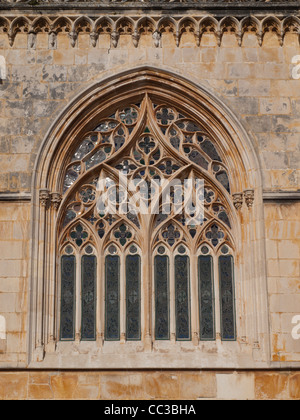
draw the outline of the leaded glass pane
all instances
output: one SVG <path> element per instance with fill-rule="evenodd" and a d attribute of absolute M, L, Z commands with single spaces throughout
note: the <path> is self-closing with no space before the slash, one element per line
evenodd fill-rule
<path fill-rule="evenodd" d="M 119 285 L 120 271 L 120 260 L 119 256 L 110 256 L 112 255 L 106 257 L 105 269 L 106 273 L 106 300 L 105 304 L 106 322 L 106 327 L 105 336 L 106 340 L 111 341 L 116 341 L 120 340 L 120 289 Z"/>
<path fill-rule="evenodd" d="M 169 340 L 170 336 L 169 325 L 169 300 L 170 302 L 169 293 L 169 258 L 166 256 L 156 256 L 154 261 L 155 295 L 155 340 Z"/>
<path fill-rule="evenodd" d="M 213 260 L 211 256 L 207 255 L 208 256 L 200 256 L 198 261 L 199 279 L 199 295 L 200 317 L 200 340 L 215 340 L 214 308 L 214 297 L 213 274 Z"/>
<path fill-rule="evenodd" d="M 71 255 L 61 257 L 61 313 L 60 332 L 60 336 L 61 340 L 74 340 L 75 336 L 75 281 L 76 263 L 75 256 Z"/>
<path fill-rule="evenodd" d="M 177 340 L 190 340 L 190 308 L 189 285 L 189 256 L 175 256 L 175 295 L 176 325 L 176 336 Z"/>
<path fill-rule="evenodd" d="M 220 292 L 221 314 L 221 332 L 222 340 L 226 341 L 236 339 L 235 315 L 235 305 L 234 282 L 234 262 L 232 256 L 220 256 L 219 259 Z"/>
<path fill-rule="evenodd" d="M 139 255 L 128 255 L 126 258 L 126 336 L 127 340 L 141 340 L 141 298 L 140 281 L 141 261 Z"/>
<path fill-rule="evenodd" d="M 82 340 L 96 340 L 96 269 L 97 261 L 95 256 L 91 255 L 86 255 L 82 257 L 82 317 L 81 336 Z"/>

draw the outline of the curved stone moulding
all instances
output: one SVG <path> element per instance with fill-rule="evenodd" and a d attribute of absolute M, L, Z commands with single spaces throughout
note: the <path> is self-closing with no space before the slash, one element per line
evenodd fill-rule
<path fill-rule="evenodd" d="M 116 16 L 102 15 L 98 17 L 80 16 L 42 16 L 38 17 L 20 16 L 12 17 L 0 16 L 0 32 L 7 34 L 11 48 L 18 33 L 28 34 L 28 49 L 36 47 L 36 34 L 41 33 L 48 33 L 49 39 L 49 48 L 56 48 L 56 38 L 60 32 L 68 33 L 71 47 L 76 47 L 79 34 L 85 33 L 89 34 L 92 46 L 96 48 L 100 35 L 105 33 L 110 35 L 112 47 L 117 48 L 121 34 L 131 35 L 133 44 L 137 48 L 144 33 L 152 33 L 153 45 L 158 49 L 161 45 L 161 38 L 163 33 L 168 32 L 172 33 L 177 47 L 180 46 L 182 35 L 188 32 L 194 34 L 196 46 L 200 46 L 203 35 L 207 33 L 214 34 L 218 46 L 221 46 L 224 34 L 228 33 L 236 35 L 238 46 L 242 46 L 244 35 L 249 32 L 256 35 L 259 45 L 262 46 L 265 34 L 269 32 L 275 33 L 278 38 L 279 45 L 283 47 L 285 35 L 289 33 L 297 34 L 300 41 L 300 16 L 294 15 L 289 15 L 285 17 L 278 17 L 274 15 L 267 15 L 261 18 L 252 15 L 239 18 L 232 15 L 227 15 L 221 18 L 210 15 L 197 16 L 192 14 L 190 16 L 178 15 L 174 16 L 170 15 L 164 16 Z"/>

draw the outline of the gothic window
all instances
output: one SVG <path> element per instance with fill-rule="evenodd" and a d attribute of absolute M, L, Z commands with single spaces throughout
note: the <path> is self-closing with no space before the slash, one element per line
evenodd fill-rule
<path fill-rule="evenodd" d="M 230 174 L 223 157 L 222 149 L 218 143 L 194 116 L 170 104 L 157 104 L 157 99 L 146 94 L 140 101 L 114 109 L 100 117 L 93 130 L 88 132 L 75 144 L 64 172 L 62 189 L 64 204 L 59 226 L 58 239 L 60 254 L 60 313 L 59 334 L 61 341 L 93 341 L 103 337 L 104 342 L 121 342 L 140 341 L 151 333 L 153 341 L 186 342 L 197 336 L 204 341 L 215 341 L 218 334 L 224 342 L 236 340 L 234 265 L 235 251 L 230 204 Z"/>

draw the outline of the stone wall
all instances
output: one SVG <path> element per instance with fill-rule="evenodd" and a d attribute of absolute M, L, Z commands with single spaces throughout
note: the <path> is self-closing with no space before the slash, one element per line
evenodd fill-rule
<path fill-rule="evenodd" d="M 201 372 L 174 371 L 160 372 L 88 372 L 84 371 L 80 372 L 26 372 L 22 371 L 17 373 L 5 372 L 0 373 L 0 399 L 33 400 L 91 400 L 175 400 L 229 400 L 292 400 L 300 400 L 299 373 L 287 372 Z"/>
<path fill-rule="evenodd" d="M 256 34 L 246 32 L 240 47 L 234 34 L 224 33 L 220 47 L 214 34 L 205 33 L 201 40 L 201 47 L 196 46 L 194 33 L 186 32 L 182 36 L 178 47 L 173 33 L 163 33 L 160 48 L 154 47 L 152 34 L 142 35 L 137 49 L 133 44 L 131 35 L 121 35 L 117 48 L 112 48 L 109 34 L 100 34 L 96 48 L 91 45 L 90 35 L 80 33 L 74 47 L 70 43 L 69 34 L 58 33 L 56 49 L 49 49 L 49 34 L 37 33 L 35 47 L 28 50 L 28 34 L 18 32 L 11 48 L 7 34 L 0 32 L 0 55 L 5 56 L 7 78 L 0 83 L 0 233 L 0 315 L 5 319 L 5 331 L 0 329 L 0 368 L 26 368 L 28 361 L 28 342 L 29 322 L 28 313 L 30 289 L 30 200 L 32 175 L 38 151 L 52 123 L 68 103 L 87 88 L 111 75 L 144 65 L 172 71 L 210 90 L 233 111 L 252 138 L 260 163 L 263 175 L 263 189 L 268 198 L 265 204 L 265 229 L 267 257 L 271 354 L 270 367 L 279 369 L 285 361 L 293 368 L 300 368 L 300 342 L 291 338 L 292 318 L 300 313 L 300 207 L 299 202 L 300 180 L 300 101 L 299 96 L 300 80 L 292 79 L 292 58 L 300 54 L 299 35 L 287 32 L 282 47 L 275 32 L 267 32 L 260 47 Z M 128 373 L 80 372 L 0 372 L 0 398 L 32 399 L 77 398 L 164 398 L 169 399 L 184 398 L 289 398 L 300 399 L 300 373 L 287 371 L 273 372 L 132 372 Z M 287 192 L 286 197 L 293 197 L 293 201 L 282 201 L 282 192 Z"/>

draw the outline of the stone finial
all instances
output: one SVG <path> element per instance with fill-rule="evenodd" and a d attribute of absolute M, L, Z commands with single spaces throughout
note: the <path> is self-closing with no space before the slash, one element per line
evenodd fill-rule
<path fill-rule="evenodd" d="M 236 209 L 239 210 L 242 208 L 244 200 L 243 199 L 243 193 L 235 193 L 237 194 L 233 194 L 233 202 Z"/>
<path fill-rule="evenodd" d="M 251 209 L 253 207 L 254 199 L 254 191 L 253 189 L 249 189 L 244 191 L 245 202 L 246 202 L 248 208 Z"/>
<path fill-rule="evenodd" d="M 49 201 L 50 195 L 50 193 L 48 189 L 41 189 L 39 193 L 39 197 L 41 206 L 46 207 Z"/>
<path fill-rule="evenodd" d="M 51 203 L 54 209 L 57 210 L 58 210 L 59 207 L 62 200 L 62 195 L 59 193 L 55 192 L 51 194 Z"/>

